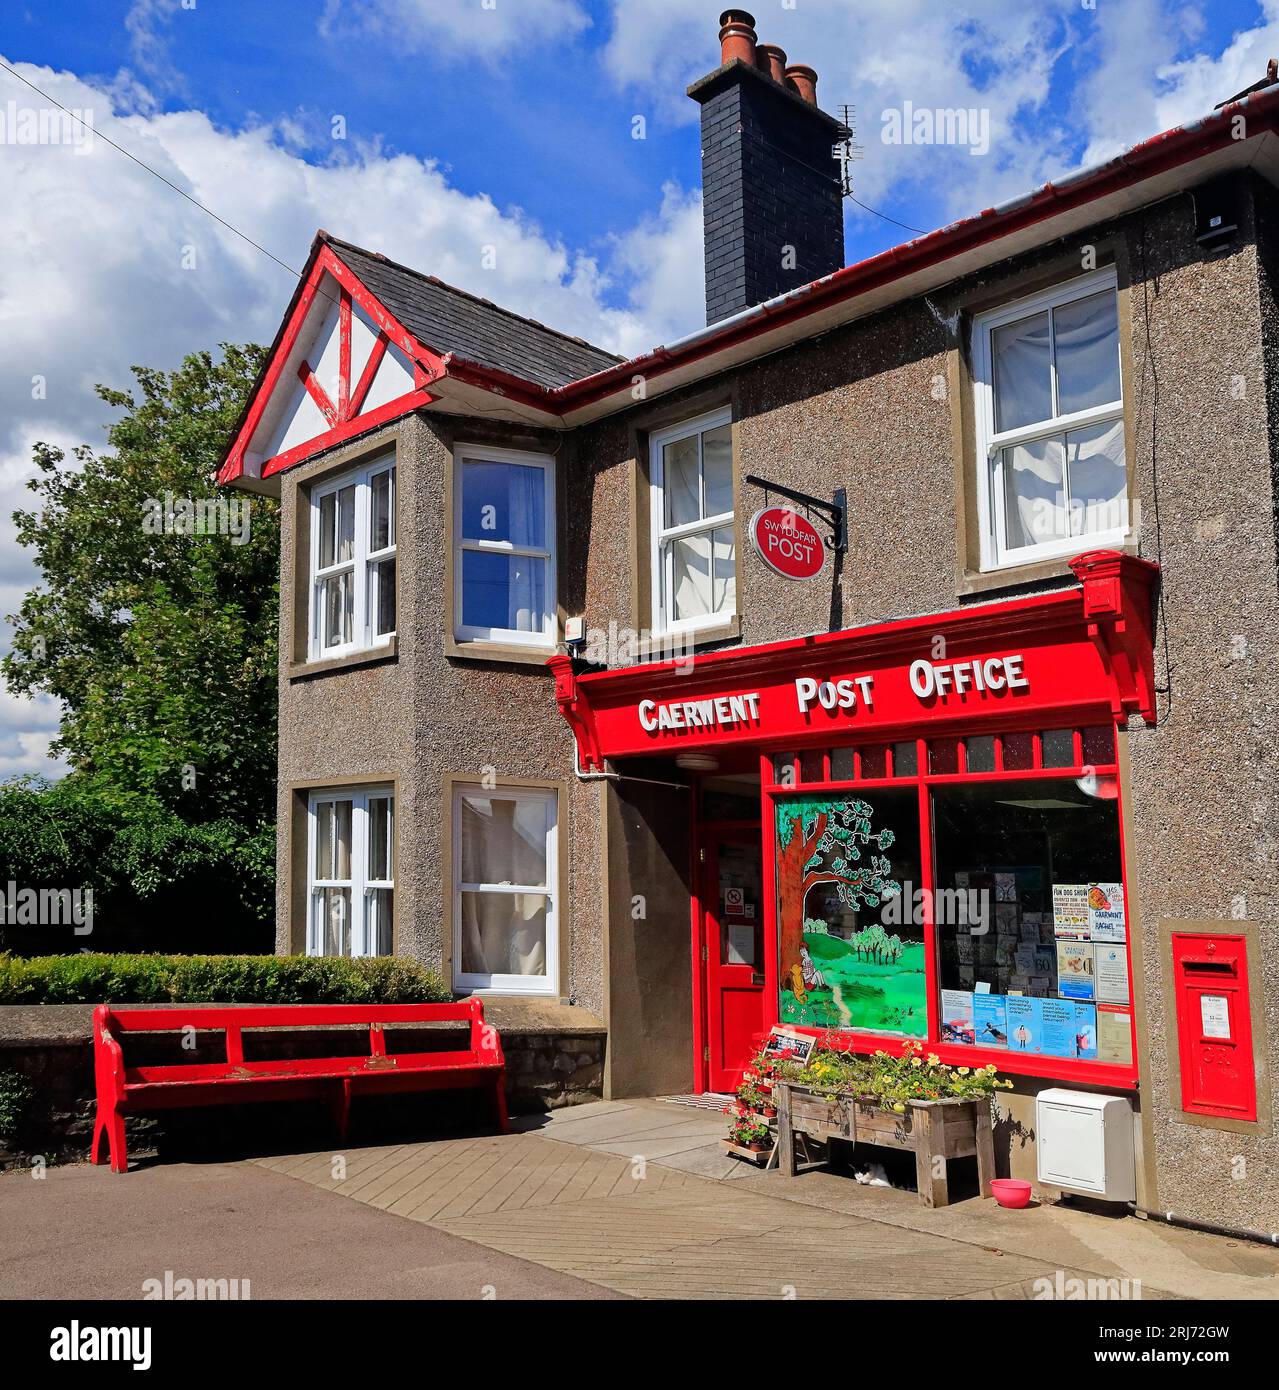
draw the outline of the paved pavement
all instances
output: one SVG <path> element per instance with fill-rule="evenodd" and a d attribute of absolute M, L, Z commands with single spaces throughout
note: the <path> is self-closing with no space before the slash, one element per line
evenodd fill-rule
<path fill-rule="evenodd" d="M 931 1212 L 912 1193 L 868 1186 L 816 1169 L 791 1179 L 725 1156 L 722 1114 L 654 1101 L 596 1103 L 517 1123 L 517 1133 L 255 1157 L 232 1163 L 151 1165 L 119 1178 L 85 1166 L 52 1171 L 42 1183 L 17 1173 L 0 1179 L 0 1224 L 8 1250 L 0 1268 L 0 1296 L 135 1296 L 142 1279 L 171 1271 L 190 1277 L 251 1277 L 253 1298 L 320 1296 L 558 1298 L 880 1298 L 1025 1299 L 1042 1291 L 1036 1280 L 1140 1279 L 1143 1298 L 1279 1298 L 1279 1251 L 1143 1222 L 1050 1206 L 1013 1213 L 976 1199 Z"/>

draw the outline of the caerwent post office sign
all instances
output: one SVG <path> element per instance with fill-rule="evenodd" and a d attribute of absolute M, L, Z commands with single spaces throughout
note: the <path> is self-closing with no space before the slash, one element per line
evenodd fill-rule
<path fill-rule="evenodd" d="M 824 538 L 808 520 L 790 508 L 779 506 L 769 506 L 759 510 L 752 516 L 749 526 L 749 537 L 755 550 L 769 567 L 785 578 L 795 580 L 809 580 L 820 573 L 825 563 L 827 547 Z"/>

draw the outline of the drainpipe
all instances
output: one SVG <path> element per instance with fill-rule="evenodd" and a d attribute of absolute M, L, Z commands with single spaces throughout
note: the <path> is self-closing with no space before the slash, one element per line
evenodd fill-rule
<path fill-rule="evenodd" d="M 1131 1212 L 1139 1216 L 1160 1221 L 1173 1226 L 1199 1231 L 1219 1236 L 1274 1246 L 1279 1246 L 1279 1232 L 1265 1233 L 1248 1229 L 1233 1227 L 1177 1215 L 1171 1211 L 1157 1211 L 1140 1206 L 1134 1202 L 1126 1204 Z"/>

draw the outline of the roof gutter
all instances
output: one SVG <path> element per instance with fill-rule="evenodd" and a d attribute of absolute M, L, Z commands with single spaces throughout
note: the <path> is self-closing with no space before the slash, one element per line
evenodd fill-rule
<path fill-rule="evenodd" d="M 558 414 L 598 401 L 617 391 L 630 389 L 636 376 L 650 377 L 739 343 L 877 287 L 1083 205 L 1131 184 L 1184 165 L 1234 142 L 1234 117 L 1246 116 L 1248 139 L 1279 128 L 1279 84 L 1275 84 L 1196 120 L 1153 137 L 1100 164 L 1085 168 L 1036 190 L 873 256 L 613 367 L 545 393 L 548 407 Z"/>

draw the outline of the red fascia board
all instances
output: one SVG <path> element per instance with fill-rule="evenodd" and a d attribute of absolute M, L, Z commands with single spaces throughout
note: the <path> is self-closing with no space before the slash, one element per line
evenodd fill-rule
<path fill-rule="evenodd" d="M 414 410 L 431 404 L 435 398 L 427 390 L 413 390 L 365 414 L 340 424 L 313 438 L 266 461 L 261 473 L 264 479 L 279 474 L 321 451 L 347 441 L 389 422 Z"/>
<path fill-rule="evenodd" d="M 350 301 L 359 304 L 380 332 L 422 370 L 423 379 L 433 382 L 441 373 L 443 359 L 416 340 L 389 312 L 322 239 L 314 251 L 285 322 L 270 355 L 269 361 L 218 473 L 217 482 L 228 484 L 244 474 L 244 453 L 256 431 L 317 295 L 324 275 L 329 274 L 340 286 L 339 309 L 340 331 L 345 333 L 345 343 L 338 344 L 349 365 Z M 370 415 L 345 424 L 272 459 L 263 465 L 263 477 L 270 476 L 335 442 L 328 437 L 339 431 L 348 437 L 370 427 Z M 391 403 L 375 412 L 381 424 Z M 287 458 L 290 462 L 282 465 L 279 460 Z"/>
<path fill-rule="evenodd" d="M 1263 130 L 1276 130 L 1279 91 L 1269 90 L 1226 107 L 1205 120 L 1156 135 L 1086 174 L 1047 184 L 1029 196 L 1001 209 L 990 209 L 839 270 L 773 304 L 761 307 L 752 317 L 680 348 L 659 347 L 644 355 L 548 392 L 545 407 L 562 414 L 631 386 L 633 376 L 652 376 L 697 360 L 951 258 L 1229 146 L 1234 140 L 1233 117 L 1246 115 L 1249 139 Z"/>

